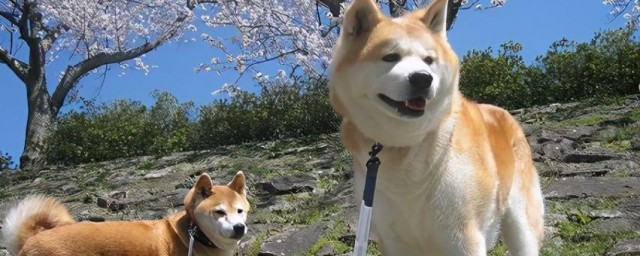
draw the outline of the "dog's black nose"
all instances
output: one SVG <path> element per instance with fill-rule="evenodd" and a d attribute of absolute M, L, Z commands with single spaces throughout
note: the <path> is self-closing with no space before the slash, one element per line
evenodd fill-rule
<path fill-rule="evenodd" d="M 235 237 L 242 237 L 245 233 L 245 225 L 243 224 L 237 224 L 233 226 L 234 236 Z"/>
<path fill-rule="evenodd" d="M 417 89 L 428 89 L 431 85 L 433 78 L 429 73 L 423 72 L 414 72 L 409 75 L 409 83 L 414 87 Z"/>

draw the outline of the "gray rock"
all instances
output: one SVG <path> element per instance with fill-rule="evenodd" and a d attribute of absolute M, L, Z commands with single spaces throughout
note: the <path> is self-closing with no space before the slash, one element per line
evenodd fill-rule
<path fill-rule="evenodd" d="M 560 142 L 563 138 L 564 137 L 554 131 L 548 130 L 544 129 L 546 130 L 542 130 L 540 136 L 537 141 L 540 143 L 549 142 L 549 141 L 556 142 Z"/>
<path fill-rule="evenodd" d="M 556 160 L 560 160 L 564 158 L 564 156 L 575 150 L 574 142 L 566 139 L 560 139 L 560 142 L 548 142 L 543 145 L 543 155 L 550 159 Z"/>
<path fill-rule="evenodd" d="M 307 165 L 312 168 L 317 169 L 315 168 L 326 169 L 331 168 L 332 162 L 333 164 L 333 159 L 319 159 L 308 162 Z"/>
<path fill-rule="evenodd" d="M 585 126 L 580 126 L 573 128 L 564 130 L 561 132 L 563 137 L 569 139 L 573 141 L 589 141 L 594 135 L 597 131 L 599 127 Z"/>
<path fill-rule="evenodd" d="M 167 199 L 170 204 L 175 207 L 180 206 L 184 206 L 184 199 L 189 191 L 189 189 L 179 189 L 174 192 L 177 192 L 168 196 L 167 195 Z"/>
<path fill-rule="evenodd" d="M 545 226 L 549 226 L 551 227 L 556 225 L 558 223 L 567 220 L 567 215 L 565 214 L 545 214 L 544 218 L 545 224 Z"/>
<path fill-rule="evenodd" d="M 640 138 L 633 138 L 635 139 L 631 140 L 631 149 L 636 151 L 640 151 Z"/>
<path fill-rule="evenodd" d="M 127 196 L 127 192 L 125 191 L 117 191 L 117 190 L 109 193 L 109 197 L 115 199 L 125 199 Z"/>
<path fill-rule="evenodd" d="M 634 240 L 629 240 L 621 241 L 617 242 L 613 247 L 607 254 L 608 256 L 627 255 L 640 255 L 640 239 L 632 239 Z"/>
<path fill-rule="evenodd" d="M 261 247 L 261 253 L 268 253 L 264 255 L 299 255 L 307 251 L 318 240 L 322 233 L 322 232 L 327 226 L 327 222 L 319 222 L 309 227 L 300 229 L 291 232 L 287 232 L 277 235 L 265 243 Z"/>
<path fill-rule="evenodd" d="M 635 196 L 640 195 L 640 178 L 632 177 L 625 178 L 611 177 L 573 177 L 571 178 L 563 178 L 551 184 L 543 190 L 546 198 L 551 199 L 565 199 L 591 197 L 614 197 Z"/>
<path fill-rule="evenodd" d="M 150 173 L 146 174 L 143 178 L 144 180 L 161 178 L 166 176 L 170 174 L 173 170 L 170 168 L 166 168 L 162 169 L 153 171 Z"/>
<path fill-rule="evenodd" d="M 254 185 L 258 188 L 265 191 L 273 195 L 280 195 L 305 192 L 310 192 L 314 191 L 315 187 L 315 178 L 309 175 L 305 174 L 299 174 L 294 176 L 281 176 L 275 177 L 267 181 L 263 182 L 259 182 Z"/>
<path fill-rule="evenodd" d="M 8 251 L 4 249 L 0 249 L 0 256 L 11 256 L 11 255 Z"/>
<path fill-rule="evenodd" d="M 624 216 L 624 215 L 621 211 L 615 210 L 593 210 L 589 212 L 588 216 L 593 219 L 603 219 L 620 218 Z"/>
<path fill-rule="evenodd" d="M 124 209 L 128 206 L 123 201 L 111 198 L 109 198 L 99 197 L 97 200 L 97 204 L 99 207 L 109 209 L 113 211 L 119 211 Z"/>
<path fill-rule="evenodd" d="M 625 218 L 614 218 L 610 219 L 604 219 L 596 221 L 590 223 L 591 226 L 596 233 L 603 234 L 607 234 L 612 235 L 617 234 L 622 231 L 631 231 L 640 232 L 640 226 L 637 220 Z"/>
<path fill-rule="evenodd" d="M 563 156 L 562 161 L 568 163 L 592 163 L 609 160 L 615 158 L 615 155 L 608 153 L 602 153 L 590 151 L 585 151 L 581 152 L 571 152 Z"/>

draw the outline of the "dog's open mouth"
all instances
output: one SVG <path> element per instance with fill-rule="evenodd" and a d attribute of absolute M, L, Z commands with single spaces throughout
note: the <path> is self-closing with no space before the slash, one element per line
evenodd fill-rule
<path fill-rule="evenodd" d="M 425 111 L 426 105 L 426 99 L 423 97 L 417 97 L 413 98 L 403 101 L 398 101 L 394 100 L 383 94 L 378 94 L 379 98 L 384 102 L 393 108 L 397 110 L 397 112 L 404 116 L 411 117 L 419 117 L 423 115 Z"/>

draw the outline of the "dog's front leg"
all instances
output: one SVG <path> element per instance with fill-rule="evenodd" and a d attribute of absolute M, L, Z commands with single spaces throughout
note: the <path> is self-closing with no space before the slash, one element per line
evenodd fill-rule
<path fill-rule="evenodd" d="M 457 239 L 453 239 L 449 241 L 448 251 L 447 255 L 464 256 L 483 256 L 487 255 L 487 251 L 486 242 L 484 235 L 480 230 L 466 228 L 465 231 L 462 231 L 455 235 L 454 236 L 460 237 Z"/>

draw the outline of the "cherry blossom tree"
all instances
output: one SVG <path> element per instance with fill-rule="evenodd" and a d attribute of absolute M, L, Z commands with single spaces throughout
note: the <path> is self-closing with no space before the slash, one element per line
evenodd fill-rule
<path fill-rule="evenodd" d="M 43 164 L 45 143 L 49 135 L 49 128 L 79 80 L 101 67 L 112 65 L 149 72 L 149 67 L 142 59 L 143 55 L 163 44 L 178 39 L 186 28 L 195 31 L 201 30 L 201 39 L 222 52 L 207 63 L 200 64 L 198 70 L 217 72 L 237 72 L 239 79 L 249 72 L 260 83 L 276 80 L 286 84 L 301 73 L 307 78 L 321 78 L 327 70 L 331 51 L 339 32 L 340 17 L 348 4 L 346 0 L 230 0 L 226 1 L 212 0 L 0 0 L 0 33 L 8 34 L 8 40 L 0 41 L 0 63 L 9 68 L 23 83 L 27 91 L 28 117 L 24 150 L 20 160 L 20 168 L 34 168 Z M 392 16 L 399 16 L 404 12 L 427 4 L 429 0 L 381 0 L 380 5 L 385 7 Z M 451 0 L 448 25 L 451 27 L 459 9 L 483 8 L 479 0 Z M 260 64 L 277 62 L 282 69 L 272 78 L 260 72 Z M 60 74 L 47 73 L 47 65 L 56 61 L 67 61 L 69 66 Z M 229 37 L 217 36 L 218 28 L 235 28 L 236 35 Z M 506 0 L 483 0 L 487 6 L 501 6 Z M 223 91 L 237 90 L 237 81 L 221 87 Z"/>
<path fill-rule="evenodd" d="M 184 2 L 172 0 L 0 0 L 0 32 L 8 33 L 9 40 L 0 42 L 0 64 L 4 64 L 23 82 L 27 92 L 28 112 L 25 146 L 20 162 L 21 168 L 37 167 L 43 163 L 44 144 L 49 134 L 48 128 L 58 114 L 67 96 L 80 79 L 101 66 L 118 63 L 124 65 L 131 60 L 138 69 L 148 69 L 140 57 L 144 54 L 179 35 L 183 28 L 192 21 L 192 13 Z M 78 62 L 69 64 L 65 71 L 58 77 L 46 72 L 47 65 L 55 60 L 59 54 L 69 54 L 78 58 Z M 48 92 L 47 82 L 56 82 L 53 92 Z M 24 44 L 28 50 L 20 55 L 18 50 Z"/>
<path fill-rule="evenodd" d="M 223 85 L 216 93 L 233 93 L 239 90 L 238 83 L 239 79 L 249 72 L 259 84 L 274 84 L 269 82 L 274 79 L 286 84 L 295 82 L 296 78 L 318 79 L 325 75 L 329 64 L 332 48 L 336 41 L 342 14 L 350 2 L 346 0 L 276 0 L 264 1 L 233 1 L 223 5 L 218 4 L 213 8 L 214 12 L 204 12 L 197 17 L 214 32 L 220 27 L 234 27 L 238 36 L 224 38 L 205 32 L 201 33 L 201 38 L 215 48 L 225 53 L 222 57 L 214 56 L 209 63 L 201 63 L 196 71 L 215 72 L 219 74 L 230 71 L 238 72 L 237 80 Z M 452 27 L 459 10 L 468 9 L 485 9 L 504 5 L 507 0 L 450 0 L 447 25 L 448 29 Z M 410 10 L 426 6 L 431 0 L 379 0 L 379 4 L 392 16 L 397 17 Z M 273 78 L 261 71 L 260 64 L 276 62 L 283 68 Z"/>

